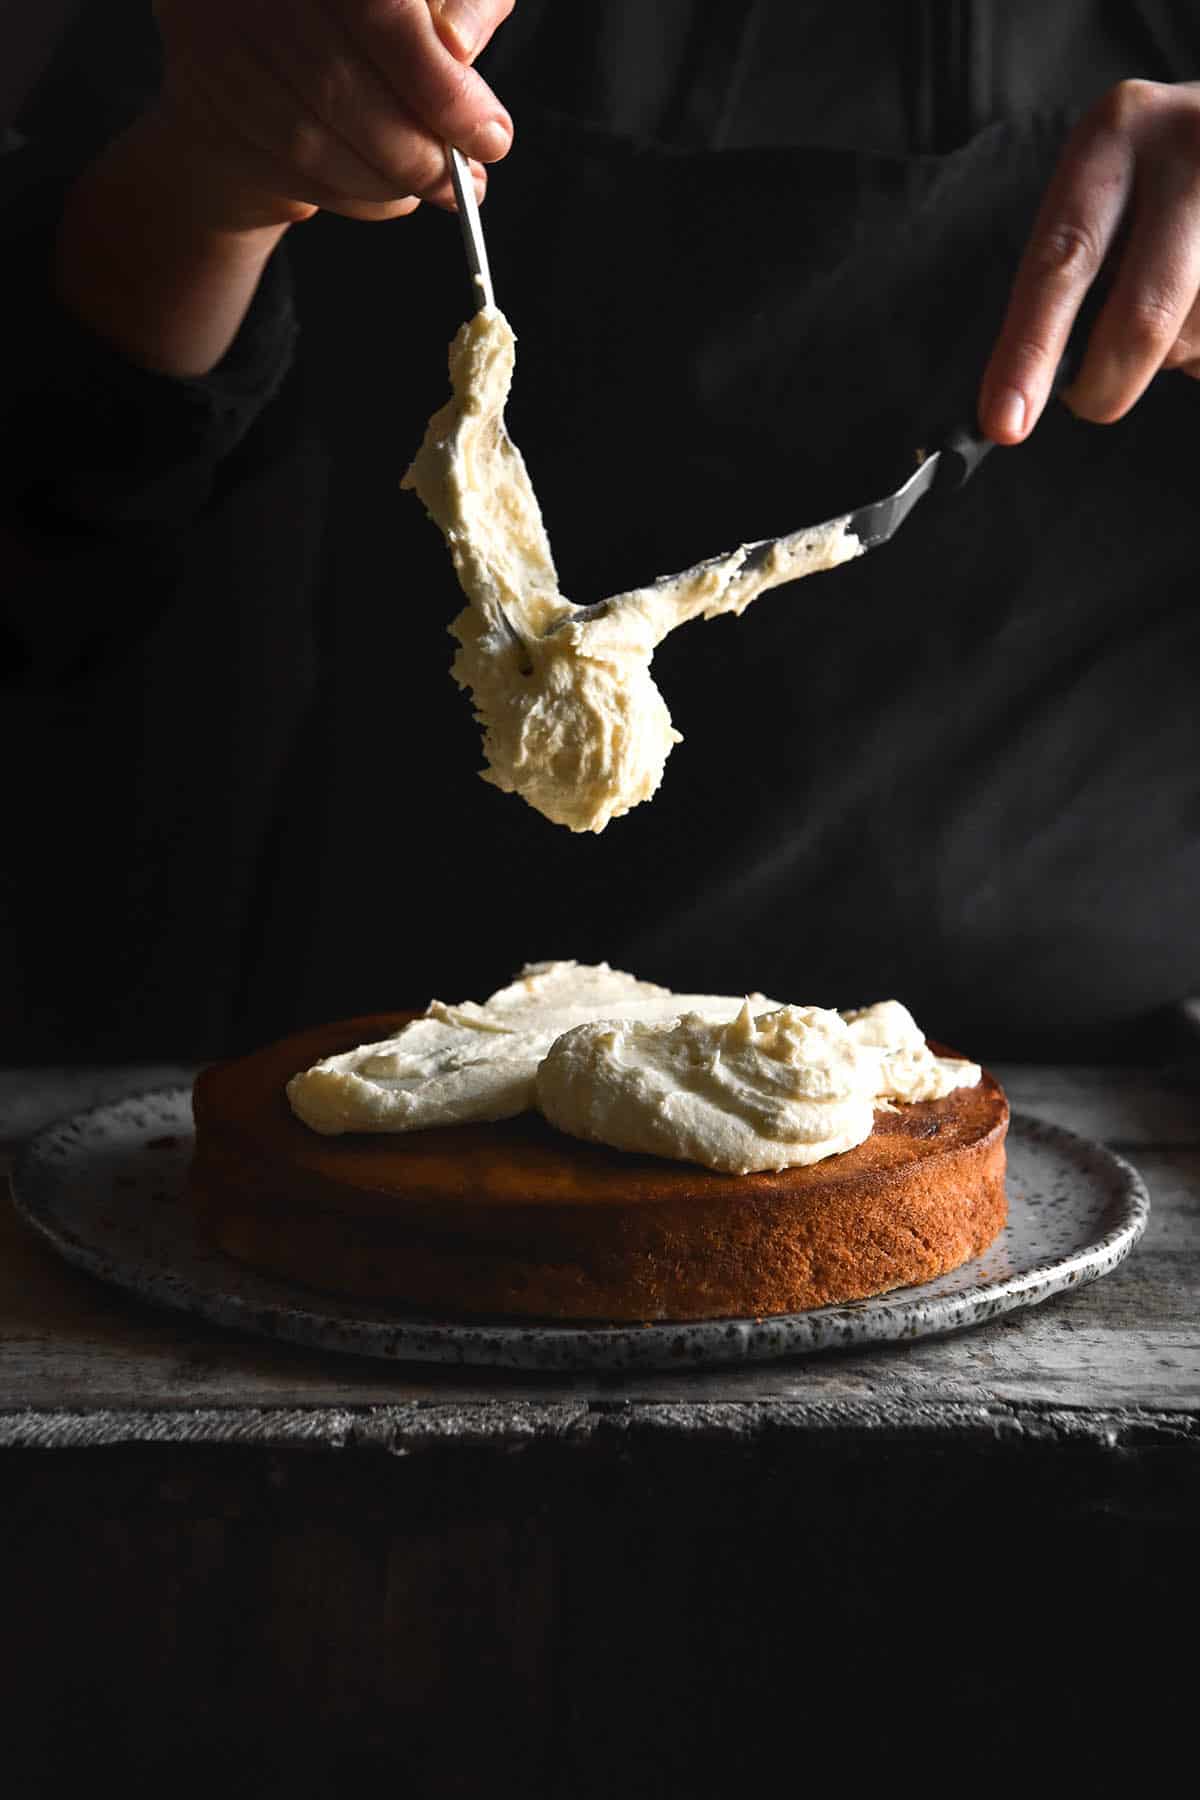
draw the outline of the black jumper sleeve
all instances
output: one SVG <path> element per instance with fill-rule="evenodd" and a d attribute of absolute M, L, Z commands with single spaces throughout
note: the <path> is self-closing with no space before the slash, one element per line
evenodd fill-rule
<path fill-rule="evenodd" d="M 283 253 L 273 257 L 236 340 L 215 370 L 202 378 L 179 379 L 141 369 L 71 316 L 49 292 L 53 241 L 69 176 L 32 147 L 0 159 L 0 333 L 5 367 L 0 386 L 0 681 L 60 681 L 151 622 L 173 588 L 173 572 L 185 550 L 187 529 L 212 499 L 226 464 L 281 386 L 292 362 L 296 333 L 290 278 Z"/>

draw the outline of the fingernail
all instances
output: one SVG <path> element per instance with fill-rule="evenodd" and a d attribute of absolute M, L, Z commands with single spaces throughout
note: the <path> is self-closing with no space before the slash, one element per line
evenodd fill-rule
<path fill-rule="evenodd" d="M 994 431 L 1005 436 L 1018 436 L 1024 428 L 1027 407 L 1025 397 L 1020 391 L 1010 387 L 1004 387 L 997 390 L 991 398 L 988 410 L 990 424 Z"/>
<path fill-rule="evenodd" d="M 434 14 L 440 33 L 447 42 L 453 53 L 465 61 L 471 60 L 480 48 L 484 34 L 484 23 L 477 0 L 434 0 Z"/>
<path fill-rule="evenodd" d="M 493 120 L 480 125 L 470 135 L 468 153 L 482 163 L 497 162 L 507 153 L 512 141 L 512 127 L 500 120 Z"/>

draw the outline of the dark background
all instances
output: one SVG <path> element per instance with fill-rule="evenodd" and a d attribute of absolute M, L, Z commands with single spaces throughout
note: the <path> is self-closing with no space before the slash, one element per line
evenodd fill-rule
<path fill-rule="evenodd" d="M 1098 432 L 1056 410 L 1022 451 L 997 455 L 956 501 L 929 502 L 887 552 L 670 641 L 655 667 L 683 735 L 659 795 L 598 838 L 575 838 L 477 781 L 478 732 L 447 674 L 456 591 L 444 548 L 397 482 L 445 385 L 443 349 L 466 304 L 454 222 L 428 209 L 393 229 L 319 217 L 286 246 L 302 337 L 295 373 L 181 520 L 118 518 L 122 469 L 89 470 L 92 510 L 81 522 L 60 466 L 82 434 L 62 392 L 44 278 L 58 191 L 155 82 L 146 6 L 84 5 L 64 48 L 18 113 L 29 150 L 6 158 L 10 336 L 29 350 L 7 380 L 25 408 L 6 437 L 4 765 L 11 771 L 0 936 L 9 1059 L 224 1053 L 322 1017 L 484 994 L 533 957 L 603 958 L 688 989 L 759 989 L 826 1005 L 903 997 L 929 1032 L 981 1055 L 1155 1056 L 1198 969 L 1193 383 L 1164 378 L 1124 425 Z M 566 592 L 582 601 L 882 493 L 972 405 L 1017 256 L 1070 115 L 1125 73 L 1175 79 L 1196 69 L 1196 11 L 1185 5 L 596 6 L 580 10 L 523 0 L 488 64 L 519 122 L 517 149 L 494 178 L 486 216 L 500 295 L 522 339 L 510 421 L 542 496 Z M 57 482 L 49 519 L 29 498 Z"/>
<path fill-rule="evenodd" d="M 291 246 L 304 335 L 299 370 L 184 528 L 160 532 L 33 516 L 28 470 L 47 433 L 8 438 L 3 532 L 5 856 L 0 978 L 6 1058 L 215 1053 L 326 1014 L 485 991 L 527 955 L 603 955 L 688 987 L 742 983 L 845 1004 L 895 988 L 928 1027 L 978 1053 L 1161 1055 L 1167 1002 L 1195 981 L 1195 388 L 1165 381 L 1127 427 L 1097 434 L 1060 413 L 881 557 L 674 642 L 661 677 L 685 736 L 658 799 L 596 841 L 572 839 L 474 780 L 475 727 L 446 674 L 454 590 L 442 547 L 395 484 L 445 386 L 441 350 L 465 303 L 454 224 L 431 214 L 391 233 L 322 219 Z M 1179 1424 L 1146 1418 L 1109 1444 L 1040 1425 L 957 1440 L 776 1429 L 676 1442 L 660 1426 L 627 1427 L 619 1394 L 595 1442 L 311 1454 L 179 1446 L 4 1455 L 4 1781 L 23 1800 L 117 1777 L 133 1791 L 317 1795 L 387 1781 L 419 1794 L 669 1795 L 909 1776 L 914 1782 L 1158 1774 L 1186 1713 L 1190 1660 L 1166 1626 L 1195 1612 L 1195 1462 Z M 568 592 L 583 597 L 870 495 L 969 405 L 1011 265 L 1070 109 L 1122 74 L 1191 74 L 1190 6 L 792 6 L 823 54 L 784 58 L 767 35 L 696 41 L 686 5 L 589 6 L 597 30 L 563 49 L 585 8 L 521 3 L 508 56 L 523 147 L 495 183 L 487 218 L 501 289 L 523 340 L 512 422 L 543 494 Z M 44 190 L 8 172 L 7 210 L 53 222 L 55 184 L 145 91 L 144 6 L 96 3 L 19 120 L 46 170 Z M 50 393 L 52 369 L 21 367 L 50 346 L 23 310 L 3 389 Z M 5 239 L 4 298 L 44 299 L 44 267 L 18 258 L 37 229 Z M 0 9 L 0 32 L 30 48 L 52 7 Z M 4 95 L 27 86 L 34 54 L 0 59 Z M 768 8 L 705 8 L 761 24 Z"/>

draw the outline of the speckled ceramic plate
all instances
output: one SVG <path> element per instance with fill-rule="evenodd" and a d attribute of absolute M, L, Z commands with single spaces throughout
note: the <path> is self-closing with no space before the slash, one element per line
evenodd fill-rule
<path fill-rule="evenodd" d="M 1141 1177 L 1119 1155 L 1035 1118 L 1014 1117 L 1009 1136 L 1009 1225 L 984 1256 L 935 1281 L 864 1301 L 764 1319 L 725 1319 L 687 1324 L 597 1327 L 441 1320 L 331 1296 L 253 1272 L 200 1242 L 184 1193 L 192 1142 L 190 1090 L 175 1087 L 101 1106 L 44 1130 L 27 1146 L 13 1178 L 19 1211 L 69 1262 L 146 1298 L 238 1329 L 327 1349 L 399 1360 L 550 1370 L 679 1367 L 766 1360 L 838 1347 L 932 1336 L 974 1324 L 1099 1278 L 1122 1262 L 1145 1229 L 1150 1204 Z"/>

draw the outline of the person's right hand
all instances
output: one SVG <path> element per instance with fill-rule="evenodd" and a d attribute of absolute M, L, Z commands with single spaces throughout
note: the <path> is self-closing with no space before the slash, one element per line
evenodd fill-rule
<path fill-rule="evenodd" d="M 512 142 L 512 122 L 504 107 L 470 64 L 511 11 L 514 0 L 154 0 L 167 63 L 159 122 L 183 138 L 211 175 L 216 222 L 233 226 L 295 223 L 321 208 L 359 219 L 388 219 L 412 212 L 423 198 L 443 206 L 453 204 L 443 145 L 451 141 L 470 158 L 480 195 L 486 180 L 482 164 L 502 159 Z"/>

